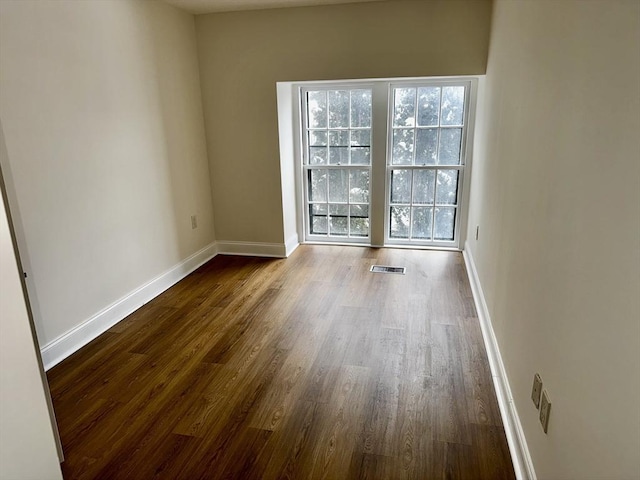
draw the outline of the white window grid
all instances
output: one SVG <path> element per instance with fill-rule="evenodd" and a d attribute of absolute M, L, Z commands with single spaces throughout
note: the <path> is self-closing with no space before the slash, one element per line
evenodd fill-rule
<path fill-rule="evenodd" d="M 389 84 L 388 115 L 386 196 L 385 223 L 385 244 L 454 247 L 458 246 L 460 231 L 460 204 L 464 183 L 465 166 L 467 162 L 466 156 L 470 103 L 470 81 L 448 81 L 427 80 L 418 82 L 393 82 Z M 462 129 L 461 136 L 459 164 L 416 164 L 417 149 L 416 142 L 418 130 L 437 130 L 436 147 L 436 160 L 439 156 L 442 131 L 448 129 Z M 462 123 L 455 125 L 441 125 L 441 117 L 443 87 L 464 87 L 464 95 Z M 440 87 L 440 98 L 438 116 L 438 124 L 426 126 L 418 125 L 418 100 L 417 89 L 424 87 Z M 416 120 L 413 126 L 395 126 L 393 121 L 395 100 L 394 93 L 397 88 L 415 88 L 414 113 Z M 411 164 L 393 164 L 393 139 L 395 130 L 414 130 L 414 144 L 411 156 Z M 414 172 L 419 170 L 430 170 L 435 172 L 433 203 L 422 203 L 414 202 Z M 454 170 L 458 172 L 455 199 L 455 203 L 439 203 L 435 200 L 438 198 L 438 174 L 439 170 Z M 409 202 L 391 202 L 392 175 L 394 170 L 410 170 L 411 176 Z M 436 214 L 440 209 L 454 209 L 453 239 L 434 239 Z M 429 239 L 417 238 L 414 234 L 414 207 L 424 207 L 431 208 L 431 234 Z M 407 237 L 391 237 L 391 211 L 392 207 L 408 207 L 409 211 L 408 233 Z"/>
<path fill-rule="evenodd" d="M 308 139 L 309 131 L 326 129 L 307 129 L 306 95 L 307 91 L 368 89 L 375 91 L 378 85 L 384 85 L 388 92 L 387 107 L 387 144 L 385 190 L 385 202 L 383 230 L 379 233 L 384 236 L 384 245 L 417 248 L 458 249 L 463 235 L 462 222 L 466 216 L 469 187 L 465 175 L 471 149 L 467 144 L 473 130 L 473 113 L 475 105 L 476 80 L 472 77 L 433 78 L 406 80 L 372 80 L 364 85 L 356 81 L 336 82 L 325 82 L 301 84 L 299 89 L 301 130 L 300 146 L 302 174 L 304 178 L 301 187 L 304 206 L 300 223 L 300 231 L 305 242 L 328 242 L 341 244 L 356 243 L 368 245 L 372 235 L 371 207 L 372 195 L 378 195 L 372 189 L 373 181 L 375 138 L 373 124 L 376 120 L 372 117 L 369 165 L 309 165 L 308 157 L 309 151 Z M 397 88 L 444 87 L 445 86 L 464 86 L 464 108 L 462 125 L 440 125 L 440 116 L 438 126 L 417 125 L 404 127 L 393 127 L 393 91 Z M 433 129 L 438 131 L 437 145 L 439 149 L 441 132 L 449 128 L 461 128 L 460 161 L 458 165 L 415 165 L 417 150 L 414 144 L 412 165 L 392 165 L 393 131 L 403 128 L 419 129 Z M 434 203 L 415 203 L 412 190 L 409 202 L 391 202 L 390 194 L 391 174 L 394 169 L 404 169 L 412 171 L 418 169 L 433 170 L 436 180 L 439 170 L 458 170 L 457 188 L 455 203 L 437 203 L 437 180 L 434 188 Z M 328 202 L 328 190 L 326 203 L 309 201 L 308 180 L 308 171 L 312 169 L 322 169 L 329 170 L 335 168 L 347 169 L 354 168 L 366 168 L 369 174 L 370 195 L 367 203 L 347 202 Z M 429 241 L 413 238 L 413 220 L 409 220 L 410 238 L 390 238 L 390 206 L 425 207 L 433 208 L 433 215 L 439 208 L 454 208 L 454 240 L 433 240 L 433 231 L 435 224 L 433 216 L 431 225 L 432 235 Z M 364 237 L 350 238 L 346 236 L 312 235 L 309 231 L 309 210 L 314 203 L 341 205 L 365 205 L 369 207 L 370 222 L 368 235 Z M 357 130 L 357 127 L 329 129 L 328 124 L 326 130 Z M 329 153 L 327 153 L 327 164 L 329 161 Z"/>
<path fill-rule="evenodd" d="M 332 84 L 330 85 L 309 87 L 301 89 L 303 138 L 303 164 L 305 212 L 304 211 L 305 237 L 312 241 L 326 241 L 344 243 L 368 243 L 371 237 L 370 206 L 371 197 L 370 193 L 371 185 L 371 162 L 373 146 L 371 135 L 372 126 L 366 127 L 352 127 L 351 108 L 349 110 L 348 127 L 329 127 L 329 109 L 328 104 L 326 109 L 327 119 L 325 128 L 310 128 L 307 107 L 307 94 L 311 91 L 349 91 L 349 105 L 351 105 L 351 97 L 354 91 L 372 90 L 371 85 L 348 85 Z M 368 131 L 370 140 L 369 145 L 369 164 L 352 164 L 351 132 Z M 310 149 L 309 138 L 313 132 L 327 132 L 326 158 L 327 164 L 310 164 L 309 153 Z M 347 146 L 333 146 L 333 148 L 342 148 L 347 147 L 347 164 L 331 164 L 331 148 L 329 136 L 332 131 L 341 132 L 347 132 L 349 138 Z M 366 171 L 369 179 L 369 194 L 366 202 L 352 201 L 350 197 L 352 177 L 351 172 Z M 330 183 L 329 178 L 331 170 L 347 171 L 347 201 L 340 201 L 332 200 L 330 196 Z M 366 236 L 352 232 L 351 219 L 351 206 L 366 207 L 369 222 Z M 325 172 L 326 176 L 324 200 L 315 201 L 311 197 L 310 185 L 312 171 Z M 344 206 L 347 210 L 346 234 L 331 231 L 331 206 Z M 313 233 L 312 228 L 312 210 L 314 205 L 326 205 L 327 209 L 326 221 L 327 219 L 326 233 Z"/>

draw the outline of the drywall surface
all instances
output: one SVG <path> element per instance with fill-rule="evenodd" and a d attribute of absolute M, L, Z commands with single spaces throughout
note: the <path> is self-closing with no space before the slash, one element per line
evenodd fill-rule
<path fill-rule="evenodd" d="M 161 2 L 117 1 L 0 1 L 0 6 L 0 112 L 5 132 L 11 175 L 21 219 L 28 259 L 41 318 L 35 318 L 39 341 L 42 347 L 214 240 L 212 207 L 193 17 Z M 192 231 L 190 215 L 197 214 L 198 228 Z"/>
<path fill-rule="evenodd" d="M 0 211 L 0 416 L 0 479 L 47 480 L 62 479 L 53 432 L 45 397 L 44 385 L 28 315 L 7 217 L 4 199 Z"/>
<path fill-rule="evenodd" d="M 484 74 L 486 65 L 491 5 L 488 1 L 462 0 L 397 1 L 198 15 L 196 21 L 208 150 L 212 180 L 217 240 L 283 243 L 283 216 L 276 99 L 276 82 L 437 75 Z"/>
<path fill-rule="evenodd" d="M 475 261 L 538 479 L 637 479 L 640 471 L 640 226 L 640 3 L 636 1 L 531 0 L 516 1 L 495 2 L 484 98 L 477 129 L 467 245 Z M 543 433 L 530 394 L 534 372 L 540 373 L 552 404 L 548 434 Z M 479 240 L 475 240 L 475 225 L 480 225 Z"/>
<path fill-rule="evenodd" d="M 294 143 L 295 133 L 294 118 L 292 101 L 294 97 L 293 90 L 294 86 L 288 82 L 280 82 L 277 86 L 279 148 L 280 162 L 283 221 L 283 231 L 285 242 L 291 239 L 298 241 L 297 223 L 296 186 L 296 177 Z"/>

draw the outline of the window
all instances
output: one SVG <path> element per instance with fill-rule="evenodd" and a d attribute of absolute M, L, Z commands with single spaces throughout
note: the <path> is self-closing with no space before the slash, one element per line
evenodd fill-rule
<path fill-rule="evenodd" d="M 306 121 L 305 136 L 306 145 L 304 167 L 306 187 L 307 238 L 318 240 L 324 239 L 357 240 L 361 242 L 369 237 L 370 224 L 369 217 L 369 204 L 371 149 L 372 89 L 337 89 L 306 91 L 305 102 Z"/>
<path fill-rule="evenodd" d="M 454 79 L 413 82 L 373 82 L 369 84 L 326 84 L 301 88 L 303 146 L 302 165 L 304 189 L 304 241 L 371 244 L 372 228 L 385 229 L 377 235 L 388 245 L 436 246 L 457 248 L 459 244 L 467 144 L 471 81 Z M 372 199 L 385 208 L 371 212 Z M 383 190 L 374 176 L 386 175 Z M 374 128 L 380 122 L 387 126 L 385 130 Z"/>
<path fill-rule="evenodd" d="M 393 87 L 393 100 L 391 125 L 389 141 L 391 145 L 389 176 L 389 218 L 387 234 L 388 243 L 418 243 L 455 242 L 456 224 L 459 196 L 460 173 L 463 167 L 462 145 L 465 111 L 465 86 L 453 85 L 446 86 L 430 85 L 426 86 Z"/>

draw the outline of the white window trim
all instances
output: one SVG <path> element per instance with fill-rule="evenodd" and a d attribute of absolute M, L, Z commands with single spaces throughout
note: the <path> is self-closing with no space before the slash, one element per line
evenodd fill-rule
<path fill-rule="evenodd" d="M 300 205 L 302 213 L 302 234 L 301 238 L 303 243 L 342 244 L 369 246 L 371 241 L 371 224 L 369 228 L 369 235 L 365 237 L 331 236 L 327 235 L 315 235 L 308 231 L 308 211 L 307 207 L 309 198 L 308 185 L 305 172 L 311 168 L 303 162 L 308 151 L 308 137 L 306 133 L 305 122 L 306 116 L 303 111 L 302 100 L 307 92 L 311 90 L 315 91 L 367 89 L 373 90 L 374 86 L 373 82 L 362 83 L 355 81 L 348 82 L 333 82 L 320 85 L 310 82 L 297 88 L 300 113 L 300 120 L 297 124 L 299 128 L 301 141 L 300 154 L 296 161 L 301 171 L 300 183 L 302 194 Z M 369 216 L 371 220 L 371 183 L 373 168 L 373 161 L 368 165 L 332 165 L 314 166 L 313 169 L 361 169 L 368 169 L 370 181 L 369 194 Z M 369 128 L 372 138 L 370 148 L 370 157 L 373 158 L 373 152 L 375 148 L 373 144 L 373 127 Z M 329 231 L 329 224 L 326 229 Z M 327 124 L 327 130 L 330 130 Z"/>
<path fill-rule="evenodd" d="M 391 185 L 391 172 L 395 169 L 407 169 L 411 170 L 426 169 L 437 170 L 442 169 L 459 171 L 458 182 L 458 193 L 454 231 L 457 235 L 455 240 L 433 240 L 419 244 L 415 241 L 408 239 L 402 239 L 390 238 L 388 227 L 390 220 L 390 209 L 385 207 L 385 217 L 384 242 L 386 246 L 428 247 L 440 249 L 460 249 L 460 243 L 466 233 L 461 230 L 466 221 L 467 199 L 464 194 L 466 184 L 467 170 L 470 160 L 467 156 L 467 144 L 472 142 L 472 134 L 469 130 L 470 112 L 470 105 L 472 101 L 472 80 L 467 78 L 463 80 L 458 77 L 443 80 L 437 79 L 425 78 L 420 81 L 391 81 L 388 85 L 388 105 L 393 106 L 393 94 L 394 88 L 418 88 L 426 85 L 442 87 L 447 86 L 457 86 L 464 85 L 468 93 L 465 97 L 463 128 L 464 135 L 461 140 L 461 163 L 457 165 L 435 165 L 426 167 L 413 165 L 392 165 L 386 162 L 385 183 L 385 199 L 389 198 Z M 391 158 L 393 146 L 393 109 L 388 107 L 387 122 L 387 135 L 386 139 L 387 147 L 387 159 Z M 461 221 L 464 210 L 465 222 Z M 434 202 L 433 209 L 437 208 Z"/>
<path fill-rule="evenodd" d="M 357 245 L 362 246 L 435 250 L 462 250 L 466 239 L 473 154 L 473 145 L 478 88 L 478 76 L 447 76 L 445 77 L 424 77 L 296 82 L 291 82 L 293 124 L 295 185 L 296 199 L 296 220 L 299 242 L 305 244 Z M 380 219 L 379 205 L 374 205 L 374 197 L 383 198 L 389 195 L 390 170 L 393 166 L 387 164 L 387 159 L 393 144 L 389 141 L 392 111 L 387 106 L 392 99 L 393 87 L 402 86 L 418 86 L 427 83 L 435 83 L 439 85 L 456 84 L 465 84 L 469 92 L 465 100 L 465 116 L 466 130 L 462 140 L 461 155 L 464 151 L 464 164 L 456 167 L 461 167 L 458 207 L 458 212 L 455 226 L 457 237 L 455 241 L 437 241 L 422 245 L 409 241 L 404 242 L 393 239 L 393 243 L 389 243 L 387 224 L 389 213 L 385 207 L 384 223 L 381 227 L 373 218 L 377 214 Z M 305 208 L 305 181 L 303 163 L 303 154 L 305 146 L 302 107 L 303 91 L 311 89 L 333 89 L 342 88 L 372 88 L 373 94 L 370 194 L 370 235 L 365 240 L 334 237 L 330 242 L 308 237 L 307 230 Z M 382 87 L 386 91 L 385 110 L 386 125 L 376 125 L 373 119 L 380 117 L 375 112 Z M 384 197 L 376 193 L 374 178 L 380 179 L 380 172 L 375 172 L 377 166 L 384 170 Z M 376 148 L 374 137 L 380 136 L 373 131 L 385 128 L 386 148 Z M 383 162 L 375 161 L 375 153 L 386 156 Z"/>

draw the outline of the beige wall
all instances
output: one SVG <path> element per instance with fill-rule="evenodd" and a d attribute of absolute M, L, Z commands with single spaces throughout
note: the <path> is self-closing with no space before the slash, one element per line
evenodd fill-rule
<path fill-rule="evenodd" d="M 46 400 L 42 372 L 30 324 L 19 270 L 17 264 L 3 194 L 0 205 L 0 314 L 0 480 L 47 480 L 62 479 L 51 420 Z M 6 156 L 4 137 L 0 126 L 0 156 Z M 3 181 L 0 177 L 0 189 Z"/>
<path fill-rule="evenodd" d="M 637 479 L 640 471 L 640 60 L 640 3 L 636 1 L 533 0 L 529 1 L 498 1 L 494 6 L 484 113 L 479 119 L 475 151 L 469 232 L 475 233 L 475 225 L 480 225 L 479 242 L 471 234 L 467 246 L 474 256 L 515 401 L 539 479 Z M 534 373 L 539 371 L 553 403 L 548 434 L 543 433 L 529 394 Z"/>
<path fill-rule="evenodd" d="M 279 158 L 276 101 L 276 82 L 314 80 L 433 75 L 479 74 L 485 73 L 491 6 L 488 1 L 431 0 L 427 1 L 398 1 L 201 15 L 196 17 L 196 24 L 209 158 L 212 178 L 217 240 L 283 243 L 283 215 Z"/>
<path fill-rule="evenodd" d="M 193 17 L 161 2 L 139 1 L 0 1 L 0 7 L 0 109 L 10 161 L 10 178 L 15 190 L 35 291 L 30 293 L 42 318 L 36 324 L 41 347 L 215 240 Z M 198 229 L 191 230 L 190 214 L 198 214 Z"/>

